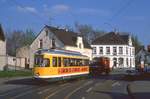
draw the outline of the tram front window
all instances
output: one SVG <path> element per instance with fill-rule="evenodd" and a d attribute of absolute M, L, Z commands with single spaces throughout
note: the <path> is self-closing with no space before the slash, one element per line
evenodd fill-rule
<path fill-rule="evenodd" d="M 50 63 L 49 59 L 45 58 L 41 57 L 43 56 L 37 56 L 39 57 L 35 57 L 35 67 L 49 67 Z"/>

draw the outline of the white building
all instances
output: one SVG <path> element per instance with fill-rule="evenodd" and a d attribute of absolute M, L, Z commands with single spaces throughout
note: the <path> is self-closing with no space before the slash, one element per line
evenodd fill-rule
<path fill-rule="evenodd" d="M 27 64 L 29 63 L 30 68 L 32 68 L 34 63 L 34 54 L 37 50 L 42 49 L 49 49 L 54 48 L 67 50 L 80 52 L 80 53 L 89 57 L 90 59 L 92 56 L 92 49 L 88 43 L 84 40 L 83 40 L 81 36 L 78 35 L 78 34 L 71 31 L 65 30 L 67 29 L 62 29 L 54 27 L 48 26 L 46 25 L 40 32 L 32 43 L 32 44 L 28 46 L 30 47 L 27 47 L 21 48 L 17 50 L 17 57 L 24 57 L 27 61 L 26 65 Z M 27 54 L 21 54 L 23 53 L 29 53 Z"/>
<path fill-rule="evenodd" d="M 110 68 L 114 67 L 119 68 L 134 68 L 135 66 L 135 49 L 132 44 L 132 41 L 131 36 L 126 34 L 127 35 L 122 35 L 117 33 L 111 32 L 109 33 L 108 33 L 100 37 L 93 41 L 91 46 L 93 50 L 92 51 L 92 58 L 97 57 L 108 57 L 110 61 Z"/>
<path fill-rule="evenodd" d="M 0 26 L 0 70 L 3 70 L 5 65 L 6 65 L 6 41 L 4 33 L 1 25 Z"/>

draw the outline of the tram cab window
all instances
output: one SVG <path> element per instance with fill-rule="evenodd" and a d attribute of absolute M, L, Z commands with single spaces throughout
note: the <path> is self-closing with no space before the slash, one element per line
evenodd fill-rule
<path fill-rule="evenodd" d="M 50 60 L 48 58 L 38 57 L 40 56 L 36 57 L 35 58 L 35 63 L 34 63 L 36 67 L 49 67 L 50 65 Z"/>
<path fill-rule="evenodd" d="M 42 66 L 45 67 L 49 67 L 50 66 L 50 62 L 49 59 L 45 59 L 47 58 L 43 59 L 43 61 Z"/>
<path fill-rule="evenodd" d="M 53 63 L 53 67 L 57 67 L 57 57 L 53 57 L 53 61 L 52 59 Z"/>

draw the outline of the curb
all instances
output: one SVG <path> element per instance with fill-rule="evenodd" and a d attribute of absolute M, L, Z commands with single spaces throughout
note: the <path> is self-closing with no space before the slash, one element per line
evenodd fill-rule
<path fill-rule="evenodd" d="M 26 77 L 28 76 L 24 76 L 22 77 L 12 77 L 0 78 L 0 84 L 3 84 L 8 81 L 13 80 L 17 80 L 22 79 L 33 78 L 30 76 Z"/>

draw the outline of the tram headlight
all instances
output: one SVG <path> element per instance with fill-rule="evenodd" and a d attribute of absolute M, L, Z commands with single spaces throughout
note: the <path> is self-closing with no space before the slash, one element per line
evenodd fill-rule
<path fill-rule="evenodd" d="M 39 76 L 41 74 L 37 73 L 36 72 L 35 76 Z"/>

